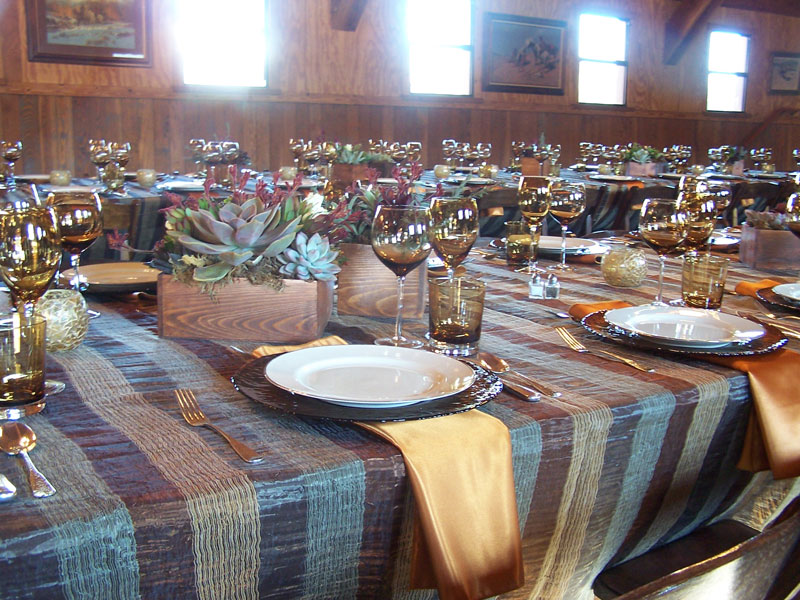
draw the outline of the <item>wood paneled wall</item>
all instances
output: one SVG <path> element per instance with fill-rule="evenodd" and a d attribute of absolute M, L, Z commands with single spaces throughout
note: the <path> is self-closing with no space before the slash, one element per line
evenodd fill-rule
<path fill-rule="evenodd" d="M 192 137 L 237 139 L 258 168 L 274 168 L 289 161 L 288 137 L 321 137 L 356 143 L 373 137 L 422 141 L 427 166 L 441 160 L 439 145 L 442 138 L 493 142 L 495 163 L 507 163 L 512 139 L 536 140 L 541 133 L 564 147 L 564 162 L 574 158 L 579 140 L 611 144 L 637 141 L 659 147 L 677 142 L 694 146 L 696 162 L 703 162 L 708 146 L 738 143 L 776 107 L 800 107 L 800 97 L 768 95 L 767 74 L 771 51 L 800 52 L 800 18 L 721 8 L 713 13 L 711 24 L 735 27 L 751 35 L 750 72 L 745 115 L 705 114 L 705 34 L 694 40 L 678 66 L 663 65 L 664 24 L 677 3 L 673 0 L 475 0 L 475 96 L 461 99 L 411 97 L 407 92 L 403 0 L 370 0 L 355 33 L 331 30 L 327 0 L 270 0 L 271 55 L 269 69 L 270 89 L 242 92 L 190 89 L 183 86 L 172 27 L 175 19 L 172 1 L 153 0 L 153 64 L 151 68 L 74 65 L 27 61 L 24 0 L 5 0 L 0 3 L 0 138 L 24 140 L 24 157 L 18 172 L 40 172 L 63 166 L 81 174 L 92 172 L 85 143 L 91 136 L 131 141 L 135 147 L 131 167 L 152 167 L 166 171 L 191 169 L 186 142 Z M 566 20 L 568 24 L 564 96 L 485 92 L 481 90 L 482 15 L 488 11 Z M 592 108 L 576 104 L 576 35 L 578 14 L 595 9 L 630 19 L 628 101 L 626 107 Z M 771 124 L 752 144 L 775 147 L 778 168 L 792 168 L 791 149 L 800 146 L 800 120 L 794 115 Z M 235 40 L 220 40 L 220 48 L 236 59 Z"/>

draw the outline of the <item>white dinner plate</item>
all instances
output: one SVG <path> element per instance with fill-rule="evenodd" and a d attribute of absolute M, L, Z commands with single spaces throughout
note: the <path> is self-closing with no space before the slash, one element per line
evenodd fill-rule
<path fill-rule="evenodd" d="M 634 177 L 622 175 L 604 174 L 594 174 L 589 176 L 589 179 L 601 181 L 618 182 L 624 182 L 637 181 L 638 179 Z"/>
<path fill-rule="evenodd" d="M 741 242 L 738 238 L 714 232 L 709 240 L 712 247 L 725 249 L 733 245 L 739 244 Z"/>
<path fill-rule="evenodd" d="M 693 308 L 649 305 L 611 310 L 605 313 L 605 319 L 611 325 L 630 334 L 634 334 L 678 347 L 715 348 L 737 343 L 746 343 L 763 336 L 766 332 L 763 326 L 743 318 L 716 311 Z"/>
<path fill-rule="evenodd" d="M 394 178 L 388 178 L 384 177 L 382 178 L 377 178 L 376 182 L 380 185 L 394 185 L 398 184 L 398 180 Z"/>
<path fill-rule="evenodd" d="M 794 302 L 800 302 L 800 283 L 795 283 L 793 284 L 782 284 L 774 286 L 772 290 L 774 293 L 787 299 Z"/>
<path fill-rule="evenodd" d="M 735 181 L 747 179 L 742 175 L 736 175 L 732 174 L 718 173 L 711 172 L 703 175 L 702 177 L 706 179 L 713 180 L 728 180 Z"/>
<path fill-rule="evenodd" d="M 748 176 L 755 178 L 762 179 L 775 180 L 779 180 L 787 178 L 787 174 L 777 173 L 767 173 L 760 171 L 748 171 Z"/>
<path fill-rule="evenodd" d="M 688 175 L 687 174 L 673 173 L 661 173 L 657 175 L 657 177 L 667 179 L 675 180 L 679 180 Z"/>
<path fill-rule="evenodd" d="M 157 184 L 156 187 L 163 190 L 181 192 L 197 192 L 204 191 L 204 180 L 195 180 L 193 181 L 168 181 Z"/>
<path fill-rule="evenodd" d="M 327 181 L 320 179 L 303 178 L 299 184 L 298 189 L 307 189 L 323 187 Z M 293 182 L 282 180 L 277 183 L 277 187 L 288 187 Z"/>
<path fill-rule="evenodd" d="M 308 348 L 284 354 L 270 361 L 265 368 L 265 377 L 274 385 L 289 392 L 341 405 L 362 408 L 386 408 L 404 406 L 448 396 L 466 390 L 473 383 L 475 376 L 472 368 L 455 359 L 421 350 L 375 345 L 341 345 Z"/>
<path fill-rule="evenodd" d="M 141 262 L 114 262 L 80 266 L 80 273 L 87 278 L 88 287 L 87 291 L 91 293 L 127 293 L 156 288 L 158 275 L 161 271 Z M 61 275 L 62 279 L 69 281 L 74 275 L 74 269 L 67 269 Z"/>
<path fill-rule="evenodd" d="M 466 180 L 467 185 L 485 185 L 489 184 L 494 183 L 493 179 L 477 177 L 472 177 L 470 176 L 467 181 Z M 449 183 L 459 184 L 463 182 L 468 176 L 457 175 L 444 180 Z"/>
<path fill-rule="evenodd" d="M 15 179 L 17 182 L 30 183 L 49 183 L 50 179 L 50 174 L 21 174 L 19 175 L 15 175 Z"/>
<path fill-rule="evenodd" d="M 47 186 L 44 191 L 48 192 L 57 193 L 84 192 L 98 192 L 102 191 L 102 186 L 93 186 L 71 185 L 66 186 Z"/>
<path fill-rule="evenodd" d="M 598 165 L 594 164 L 590 164 L 586 165 L 582 165 L 584 166 L 584 171 L 594 171 L 598 170 Z M 574 164 L 567 167 L 572 170 L 577 170 L 578 164 Z"/>
<path fill-rule="evenodd" d="M 566 255 L 587 254 L 598 254 L 606 252 L 607 248 L 593 240 L 578 238 L 566 238 Z M 561 248 L 561 236 L 541 236 L 539 243 L 539 252 L 543 254 L 560 254 Z"/>

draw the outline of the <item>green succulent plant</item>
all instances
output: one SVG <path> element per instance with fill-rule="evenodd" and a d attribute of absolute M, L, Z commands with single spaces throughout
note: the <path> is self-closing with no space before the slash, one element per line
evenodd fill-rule
<path fill-rule="evenodd" d="M 215 257 L 217 262 L 194 268 L 193 279 L 198 282 L 211 283 L 219 281 L 227 276 L 237 267 L 249 261 L 255 265 L 265 258 L 275 258 L 291 244 L 297 234 L 301 216 L 295 216 L 287 222 L 281 219 L 281 204 L 268 206 L 258 197 L 252 197 L 240 204 L 230 200 L 220 206 L 209 204 L 207 209 L 183 208 L 183 218 L 189 223 L 189 233 L 184 228 L 169 230 L 166 235 L 185 249 L 198 254 Z"/>
<path fill-rule="evenodd" d="M 306 280 L 332 281 L 341 269 L 336 262 L 338 252 L 330 249 L 329 240 L 316 233 L 309 238 L 305 233 L 299 232 L 291 246 L 276 258 L 282 264 L 278 272 L 291 278 Z"/>

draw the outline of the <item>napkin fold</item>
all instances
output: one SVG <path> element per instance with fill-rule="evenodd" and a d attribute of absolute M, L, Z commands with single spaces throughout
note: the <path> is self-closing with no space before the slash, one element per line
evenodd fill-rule
<path fill-rule="evenodd" d="M 415 588 L 437 588 L 441 600 L 478 600 L 516 589 L 524 583 L 520 533 L 514 484 L 510 435 L 506 426 L 496 418 L 476 410 L 429 419 L 398 422 L 359 422 L 355 423 L 395 445 L 402 452 L 415 502 L 415 514 L 410 587 Z M 266 356 L 314 346 L 346 344 L 339 336 L 330 336 L 306 344 L 291 346 L 261 346 L 252 353 L 257 356 Z"/>
<path fill-rule="evenodd" d="M 764 279 L 756 282 L 742 281 L 736 285 L 735 290 L 736 294 L 744 295 L 752 297 L 756 297 L 756 292 L 761 289 L 772 287 L 780 284 L 780 282 L 772 279 Z"/>
<path fill-rule="evenodd" d="M 800 398 L 797 392 L 800 387 L 800 354 L 789 350 L 778 350 L 765 355 L 729 357 L 702 355 L 695 358 L 735 369 L 748 374 L 753 402 L 753 407 L 747 427 L 742 452 L 737 467 L 743 470 L 756 471 L 770 469 L 776 479 L 800 476 Z M 575 304 L 568 312 L 577 320 L 592 312 L 630 306 L 627 302 L 613 301 L 593 304 Z M 736 287 L 737 293 L 746 293 L 739 289 L 742 283 Z M 762 288 L 774 284 L 768 283 Z"/>

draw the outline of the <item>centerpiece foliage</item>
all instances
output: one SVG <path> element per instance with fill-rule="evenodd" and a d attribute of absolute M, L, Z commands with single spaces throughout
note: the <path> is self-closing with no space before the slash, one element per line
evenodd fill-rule
<path fill-rule="evenodd" d="M 199 286 L 212 295 L 216 287 L 243 278 L 256 285 L 267 285 L 277 290 L 282 289 L 284 279 L 331 281 L 340 269 L 336 262 L 338 252 L 332 249 L 323 224 L 324 214 L 319 206 L 298 192 L 301 178 L 297 178 L 287 190 L 277 187 L 277 174 L 272 189 L 262 180 L 257 181 L 254 193 L 245 192 L 245 186 L 250 176 L 246 173 L 239 178 L 234 167 L 230 172 L 234 178 L 234 189 L 230 195 L 216 196 L 211 193 L 213 178 L 206 181 L 204 194 L 198 198 L 169 194 L 172 205 L 164 209 L 166 232 L 164 239 L 155 248 L 155 266 L 168 266 L 177 282 Z"/>
<path fill-rule="evenodd" d="M 660 162 L 663 158 L 663 153 L 652 146 L 643 146 L 637 143 L 631 143 L 627 148 L 623 154 L 623 160 L 629 162 L 634 162 L 642 164 L 653 162 Z"/>

